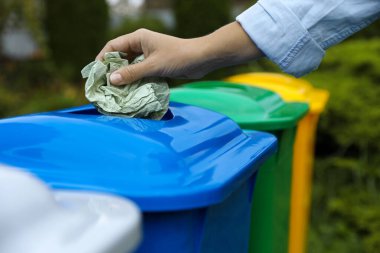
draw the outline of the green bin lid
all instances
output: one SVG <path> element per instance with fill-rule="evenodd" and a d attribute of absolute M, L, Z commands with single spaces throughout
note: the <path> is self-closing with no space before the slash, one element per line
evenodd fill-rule
<path fill-rule="evenodd" d="M 279 130 L 294 127 L 298 122 L 307 112 L 309 108 L 306 103 L 292 102 L 286 102 L 282 100 L 280 96 L 273 92 L 265 89 L 250 86 L 233 84 L 228 82 L 220 81 L 203 81 L 185 84 L 184 86 L 177 88 L 171 89 L 171 100 L 198 106 L 218 112 L 226 115 L 239 124 L 242 128 L 258 130 Z"/>

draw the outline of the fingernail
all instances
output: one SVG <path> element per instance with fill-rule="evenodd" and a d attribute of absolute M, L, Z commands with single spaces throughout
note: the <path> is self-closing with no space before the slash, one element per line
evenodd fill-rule
<path fill-rule="evenodd" d="M 120 84 L 122 80 L 122 76 L 118 73 L 112 73 L 110 77 L 110 80 L 112 84 Z"/>

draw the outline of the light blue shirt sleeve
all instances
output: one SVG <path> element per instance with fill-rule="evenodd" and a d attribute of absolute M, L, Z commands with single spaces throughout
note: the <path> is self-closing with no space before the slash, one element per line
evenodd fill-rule
<path fill-rule="evenodd" d="M 239 15 L 236 19 L 258 47 L 267 57 L 278 65 L 283 71 L 298 77 L 317 69 L 324 56 L 326 49 L 336 44 L 365 27 L 380 17 L 380 0 L 259 0 L 257 3 Z"/>

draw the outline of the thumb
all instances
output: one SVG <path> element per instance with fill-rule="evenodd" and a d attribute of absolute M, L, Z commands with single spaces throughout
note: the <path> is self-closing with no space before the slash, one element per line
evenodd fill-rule
<path fill-rule="evenodd" d="M 113 85 L 122 85 L 129 84 L 133 82 L 143 78 L 152 75 L 151 70 L 148 66 L 148 64 L 144 61 L 142 61 L 142 62 L 126 66 L 117 70 L 110 75 L 110 80 Z"/>

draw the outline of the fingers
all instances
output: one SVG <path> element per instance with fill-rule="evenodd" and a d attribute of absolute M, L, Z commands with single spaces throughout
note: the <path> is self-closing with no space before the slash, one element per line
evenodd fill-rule
<path fill-rule="evenodd" d="M 102 60 L 104 55 L 106 52 L 117 51 L 127 53 L 128 58 L 134 57 L 143 53 L 142 44 L 143 39 L 148 35 L 149 35 L 150 31 L 144 29 L 140 29 L 132 33 L 121 36 L 108 42 L 105 46 L 96 57 L 97 60 Z M 126 66 L 112 73 L 110 77 L 110 80 L 113 85 L 120 85 L 129 84 L 144 77 L 150 76 L 153 74 L 153 70 L 152 65 L 148 59 L 143 60 L 145 61 L 135 64 Z"/>
<path fill-rule="evenodd" d="M 118 37 L 108 42 L 96 57 L 96 60 L 102 60 L 104 55 L 106 52 L 119 51 L 124 52 L 128 54 L 137 55 L 143 53 L 142 51 L 141 40 L 143 34 L 147 32 L 145 29 L 140 29 L 136 31 L 135 32 Z"/>
<path fill-rule="evenodd" d="M 152 66 L 149 61 L 150 60 L 146 60 L 139 63 L 130 65 L 127 66 L 119 69 L 111 74 L 110 79 L 111 83 L 114 85 L 122 85 L 129 84 L 145 77 L 153 76 L 155 72 L 154 68 L 150 67 Z"/>
<path fill-rule="evenodd" d="M 114 51 L 112 44 L 112 43 L 113 42 L 109 41 L 96 57 L 96 60 L 100 60 L 99 61 L 103 60 L 103 57 L 106 52 L 110 52 Z"/>

